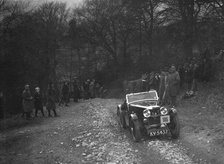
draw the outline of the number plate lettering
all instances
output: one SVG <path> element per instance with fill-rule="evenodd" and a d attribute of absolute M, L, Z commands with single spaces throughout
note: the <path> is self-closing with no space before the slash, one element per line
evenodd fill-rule
<path fill-rule="evenodd" d="M 166 129 L 162 129 L 164 130 L 158 130 L 149 132 L 149 135 L 152 136 L 164 135 L 168 133 L 168 130 Z"/>

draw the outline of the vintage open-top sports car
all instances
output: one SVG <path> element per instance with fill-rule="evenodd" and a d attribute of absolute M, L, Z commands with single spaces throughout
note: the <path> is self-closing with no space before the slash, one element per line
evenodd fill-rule
<path fill-rule="evenodd" d="M 159 99 L 156 90 L 151 90 L 147 92 L 143 92 L 127 94 L 124 103 L 117 106 L 117 114 L 119 118 L 119 124 L 124 128 L 129 128 L 130 131 L 134 140 L 135 141 L 139 141 L 146 135 L 151 137 L 156 136 L 170 134 L 173 139 L 178 139 L 180 132 L 180 126 L 176 108 L 168 108 L 164 106 L 159 106 Z"/>

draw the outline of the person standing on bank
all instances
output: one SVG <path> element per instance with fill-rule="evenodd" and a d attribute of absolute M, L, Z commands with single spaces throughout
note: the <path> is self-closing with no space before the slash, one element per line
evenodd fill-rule
<path fill-rule="evenodd" d="M 188 63 L 188 64 L 185 65 L 185 81 L 187 85 L 187 92 L 191 91 L 193 80 L 193 65 Z"/>
<path fill-rule="evenodd" d="M 89 80 L 88 80 L 83 83 L 84 95 L 84 99 L 89 99 Z"/>
<path fill-rule="evenodd" d="M 172 65 L 169 71 L 170 72 L 168 76 L 168 90 L 170 101 L 170 105 L 174 107 L 176 106 L 176 100 L 179 90 L 180 77 L 178 72 L 176 71 L 176 67 L 173 65 Z"/>
<path fill-rule="evenodd" d="M 40 88 L 38 87 L 36 87 L 35 90 L 34 97 L 34 101 L 35 113 L 35 117 L 37 117 L 38 111 L 41 111 L 43 117 L 44 117 L 43 106 L 42 100 L 42 96 L 40 92 Z"/>
<path fill-rule="evenodd" d="M 69 87 L 67 82 L 65 82 L 62 88 L 62 102 L 66 105 L 64 106 L 68 106 L 69 98 Z"/>
<path fill-rule="evenodd" d="M 164 68 L 162 69 L 161 70 L 160 76 L 159 91 L 159 96 L 160 102 L 162 105 L 166 105 L 168 100 L 168 95 L 167 90 L 168 84 L 167 80 L 168 76 L 168 68 Z"/>
<path fill-rule="evenodd" d="M 50 83 L 48 87 L 47 94 L 47 102 L 46 107 L 48 111 L 48 117 L 52 117 L 51 114 L 51 109 L 54 113 L 55 118 L 57 116 L 58 116 L 56 112 L 56 108 L 55 99 L 56 92 L 52 83 Z"/>
<path fill-rule="evenodd" d="M 4 103 L 3 98 L 3 93 L 0 89 L 0 119 L 4 118 L 4 108 L 3 101 Z"/>
<path fill-rule="evenodd" d="M 95 80 L 92 80 L 89 85 L 90 98 L 95 98 Z"/>
<path fill-rule="evenodd" d="M 23 102 L 23 109 L 26 116 L 27 121 L 29 118 L 30 120 L 32 109 L 33 111 L 33 98 L 31 94 L 29 85 L 27 85 L 29 84 L 25 85 L 25 88 L 22 94 Z"/>
<path fill-rule="evenodd" d="M 76 80 L 75 79 L 73 83 L 73 87 L 74 95 L 73 93 L 74 98 L 73 96 L 74 99 L 74 102 L 78 102 L 78 100 L 80 97 L 80 90 L 78 84 Z"/>

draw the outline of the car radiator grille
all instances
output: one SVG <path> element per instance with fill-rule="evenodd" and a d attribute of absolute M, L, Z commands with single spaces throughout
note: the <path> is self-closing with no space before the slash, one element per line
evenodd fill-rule
<path fill-rule="evenodd" d="M 149 125 L 161 124 L 160 123 L 160 117 L 151 117 L 149 118 L 148 118 L 146 123 Z"/>

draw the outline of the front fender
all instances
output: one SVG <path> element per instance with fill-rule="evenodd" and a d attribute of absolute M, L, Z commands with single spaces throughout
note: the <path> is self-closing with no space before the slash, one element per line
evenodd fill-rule
<path fill-rule="evenodd" d="M 120 103 L 117 107 L 117 116 L 119 116 L 121 111 L 121 107 Z"/>

